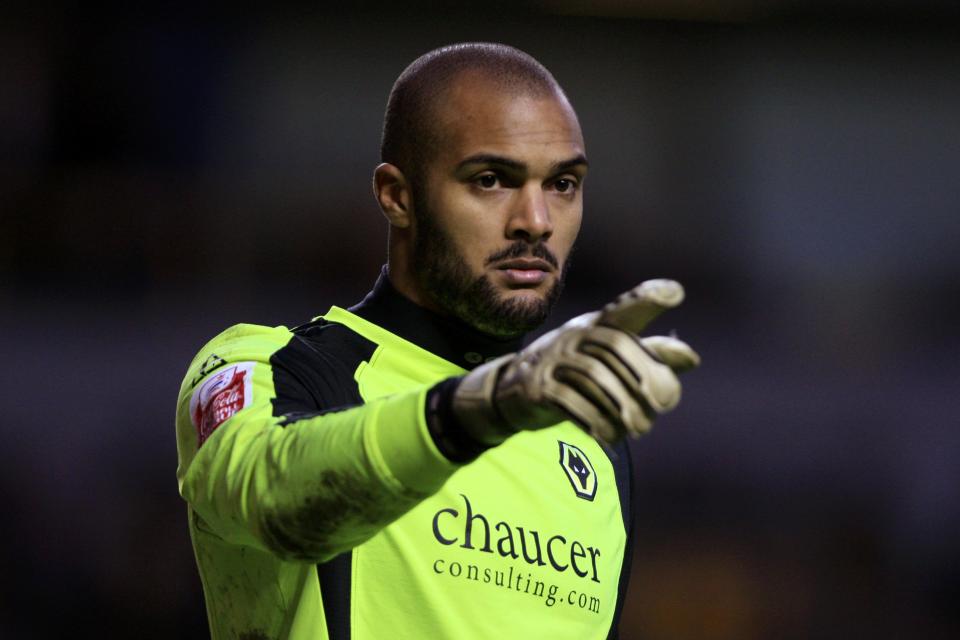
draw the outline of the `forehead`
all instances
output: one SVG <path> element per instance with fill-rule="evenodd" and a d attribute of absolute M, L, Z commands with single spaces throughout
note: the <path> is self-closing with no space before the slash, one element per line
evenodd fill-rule
<path fill-rule="evenodd" d="M 471 155 L 483 152 L 503 155 L 531 163 L 564 160 L 585 152 L 581 130 L 573 109 L 562 95 L 553 93 L 543 94 L 520 90 L 514 91 L 502 88 L 490 81 L 467 76 L 453 85 L 437 105 L 435 115 L 441 142 L 437 154 L 439 159 L 454 162 Z"/>

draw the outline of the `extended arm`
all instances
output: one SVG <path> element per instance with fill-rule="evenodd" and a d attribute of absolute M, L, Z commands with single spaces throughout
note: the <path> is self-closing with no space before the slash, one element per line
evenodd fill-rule
<path fill-rule="evenodd" d="M 457 466 L 444 457 L 432 442 L 424 420 L 425 387 L 360 405 L 320 414 L 306 400 L 310 395 L 305 388 L 303 411 L 288 417 L 274 413 L 276 371 L 270 357 L 290 336 L 288 331 L 243 325 L 215 339 L 199 353 L 183 383 L 177 417 L 181 493 L 211 531 L 228 542 L 259 547 L 285 558 L 321 561 L 361 543 L 438 489 Z M 206 376 L 198 375 L 213 352 L 226 363 Z"/>

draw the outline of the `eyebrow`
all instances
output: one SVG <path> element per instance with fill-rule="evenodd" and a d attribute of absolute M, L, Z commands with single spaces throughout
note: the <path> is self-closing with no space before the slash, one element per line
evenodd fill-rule
<path fill-rule="evenodd" d="M 526 164 L 507 157 L 494 154 L 488 154 L 483 153 L 470 156 L 458 163 L 457 168 L 458 171 L 469 165 L 480 164 L 498 165 L 516 171 L 525 171 L 527 168 Z M 586 157 L 582 154 L 579 154 L 572 158 L 555 163 L 550 167 L 550 172 L 553 173 L 569 169 L 578 166 L 589 167 Z"/>
<path fill-rule="evenodd" d="M 566 170 L 578 166 L 589 167 L 589 164 L 584 154 L 578 154 L 578 155 L 567 160 L 556 163 L 551 167 L 551 173 Z"/>

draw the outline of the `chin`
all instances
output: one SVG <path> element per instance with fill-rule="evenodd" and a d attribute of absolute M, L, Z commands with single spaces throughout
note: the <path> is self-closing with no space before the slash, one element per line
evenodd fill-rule
<path fill-rule="evenodd" d="M 557 280 L 549 278 L 535 286 L 517 286 L 485 275 L 447 299 L 441 299 L 437 302 L 452 315 L 488 334 L 503 337 L 514 337 L 533 330 L 543 323 L 562 288 Z"/>
<path fill-rule="evenodd" d="M 549 287 L 546 288 L 539 287 L 535 288 L 507 288 L 501 291 L 500 295 L 500 299 L 505 302 L 510 301 L 517 303 L 527 302 L 532 303 L 543 303 L 546 299 L 547 291 L 549 291 Z"/>

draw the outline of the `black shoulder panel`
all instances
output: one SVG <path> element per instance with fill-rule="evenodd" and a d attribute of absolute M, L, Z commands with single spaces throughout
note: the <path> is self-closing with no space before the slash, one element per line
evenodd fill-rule
<path fill-rule="evenodd" d="M 293 336 L 286 346 L 274 353 L 270 360 L 274 373 L 275 397 L 273 401 L 275 416 L 287 416 L 286 424 L 300 418 L 363 403 L 353 376 L 359 364 L 371 357 L 377 345 L 342 325 L 319 320 L 292 329 Z"/>
<path fill-rule="evenodd" d="M 275 416 L 285 416 L 284 426 L 305 418 L 363 403 L 353 374 L 362 361 L 369 361 L 377 345 L 342 325 L 318 320 L 292 329 L 293 336 L 287 345 L 274 353 L 270 360 L 274 375 L 275 397 L 273 401 Z M 351 552 L 346 552 L 317 567 L 325 617 L 330 640 L 350 640 Z"/>

